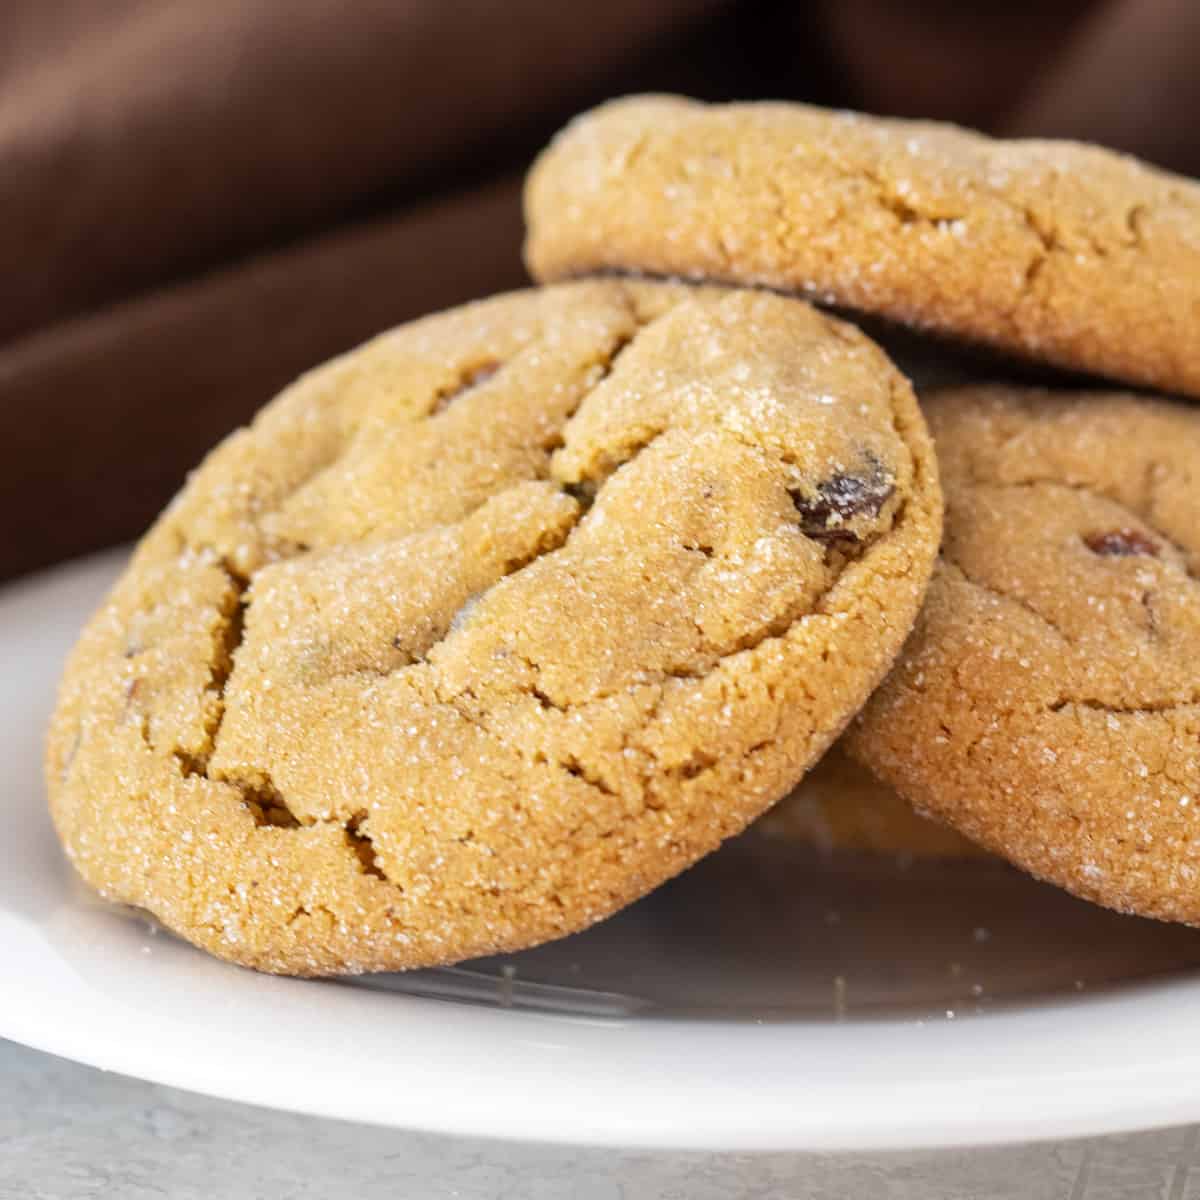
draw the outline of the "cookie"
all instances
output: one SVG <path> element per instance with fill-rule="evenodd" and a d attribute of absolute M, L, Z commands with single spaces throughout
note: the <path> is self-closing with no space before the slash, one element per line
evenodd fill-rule
<path fill-rule="evenodd" d="M 47 770 L 53 816 L 72 863 L 103 895 L 148 909 L 167 926 L 219 956 L 270 971 L 309 974 L 409 968 L 523 947 L 582 928 L 626 904 L 716 847 L 792 787 L 882 679 L 913 622 L 936 554 L 941 508 L 931 443 L 908 384 L 864 335 L 798 301 L 761 293 L 608 281 L 511 294 L 402 327 L 298 381 L 209 457 L 150 532 L 70 658 L 51 732 Z"/>
<path fill-rule="evenodd" d="M 1032 873 L 1102 905 L 1147 916 L 1200 924 L 1200 410 L 1180 403 L 1123 394 L 1063 393 L 980 386 L 936 394 L 924 405 L 938 449 L 947 504 L 944 545 L 921 616 L 897 667 L 848 733 L 848 750 L 914 805 Z"/>
<path fill-rule="evenodd" d="M 550 280 L 603 271 L 646 273 L 770 286 L 1060 367 L 1200 396 L 1200 345 L 1194 335 L 1200 304 L 1200 186 L 1102 148 L 1056 141 L 998 141 L 944 124 L 875 118 L 784 103 L 711 105 L 653 95 L 612 102 L 571 122 L 539 159 L 526 184 L 527 262 L 536 278 Z"/>
<path fill-rule="evenodd" d="M 754 825 L 754 831 L 769 837 L 815 846 L 827 852 L 848 851 L 936 859 L 962 859 L 987 856 L 984 850 L 953 830 L 918 813 L 894 791 L 845 753 L 838 741 L 806 775 L 796 789 L 766 812 Z"/>

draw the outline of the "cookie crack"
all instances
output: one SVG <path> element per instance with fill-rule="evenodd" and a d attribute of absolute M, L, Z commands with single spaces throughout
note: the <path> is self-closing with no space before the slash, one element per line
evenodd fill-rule
<path fill-rule="evenodd" d="M 1046 711 L 1056 713 L 1072 708 L 1090 710 L 1118 716 L 1123 715 L 1162 715 L 1186 709 L 1200 707 L 1200 690 L 1181 700 L 1168 700 L 1131 705 L 1114 704 L 1093 697 L 1060 697 L 1046 705 Z"/>
<path fill-rule="evenodd" d="M 388 878 L 380 865 L 370 838 L 362 828 L 367 812 L 361 809 L 344 820 L 302 820 L 297 816 L 268 773 L 263 770 L 255 781 L 212 775 L 210 768 L 226 710 L 226 692 L 234 670 L 236 653 L 244 640 L 250 588 L 253 576 L 241 573 L 224 558 L 219 556 L 215 563 L 226 575 L 231 585 L 231 596 L 224 610 L 225 621 L 215 640 L 208 684 L 205 689 L 214 699 L 214 709 L 205 722 L 205 745 L 199 753 L 176 747 L 170 752 L 182 775 L 234 788 L 257 826 L 293 830 L 324 824 L 338 825 L 343 831 L 347 848 L 356 860 L 363 874 L 383 880 Z"/>
<path fill-rule="evenodd" d="M 459 615 L 474 605 L 501 582 L 565 544 L 595 500 L 602 485 L 590 479 L 565 483 L 553 477 L 547 462 L 546 469 L 538 475 L 539 481 L 553 484 L 561 494 L 574 501 L 577 509 L 569 525 L 545 531 L 526 553 L 519 554 L 504 562 L 498 575 L 488 586 L 468 599 L 445 629 L 417 652 L 409 653 L 403 661 L 387 667 L 360 667 L 330 673 L 328 680 L 361 676 L 387 677 L 423 661 L 457 629 L 463 620 Z M 554 438 L 562 445 L 563 435 L 578 409 L 612 372 L 621 356 L 635 340 L 638 332 L 651 322 L 643 321 L 631 310 L 630 314 L 637 326 L 636 332 L 616 338 L 607 354 L 589 366 L 599 368 L 599 373 L 569 411 Z M 455 521 L 456 526 L 465 523 L 508 488 L 490 495 Z M 556 446 L 544 445 L 543 450 L 550 455 Z"/>
<path fill-rule="evenodd" d="M 1146 249 L 1144 224 L 1151 211 L 1149 206 L 1144 203 L 1133 204 L 1124 214 L 1123 223 L 1130 239 L 1127 245 L 1131 248 L 1141 252 Z"/>
<path fill-rule="evenodd" d="M 845 569 L 870 551 L 878 541 L 890 535 L 906 519 L 907 502 L 900 502 L 886 525 L 853 543 L 840 542 L 823 548 L 827 557 L 837 557 L 837 567 L 826 585 L 810 597 L 806 597 L 758 629 L 747 632 L 724 648 L 707 643 L 697 626 L 698 643 L 692 659 L 668 664 L 619 687 L 598 690 L 578 699 L 566 700 L 552 696 L 536 682 L 527 688 L 513 689 L 513 694 L 524 694 L 536 699 L 541 707 L 566 715 L 578 709 L 627 693 L 631 686 L 662 686 L 672 679 L 702 680 L 719 668 L 722 663 L 736 656 L 750 652 L 770 641 L 784 637 L 801 621 L 808 617 L 825 615 L 829 597 L 838 587 Z M 541 673 L 541 665 L 527 656 L 512 651 L 536 677 Z M 461 696 L 471 694 L 469 686 L 440 697 L 444 703 L 453 703 Z"/>
<path fill-rule="evenodd" d="M 1024 269 L 1022 279 L 1022 286 L 1012 310 L 1008 316 L 1013 317 L 1035 288 L 1038 277 L 1053 259 L 1055 253 L 1062 249 L 1053 230 L 1044 229 L 1028 205 L 1013 205 L 1008 206 L 1018 213 L 1028 231 L 1034 236 L 1037 244 Z"/>
<path fill-rule="evenodd" d="M 223 624 L 214 640 L 213 653 L 209 670 L 209 680 L 204 690 L 212 699 L 214 708 L 204 722 L 204 744 L 200 751 L 192 753 L 176 746 L 172 753 L 184 777 L 196 775 L 208 778 L 209 763 L 214 752 L 226 709 L 226 690 L 233 671 L 235 654 L 245 638 L 246 613 L 249 603 L 248 594 L 250 579 L 232 567 L 228 560 L 222 557 L 215 564 L 226 576 L 231 588 L 231 594 L 222 608 Z"/>
<path fill-rule="evenodd" d="M 1076 258 L 1080 252 L 1064 243 L 1063 232 L 1087 249 L 1081 252 L 1103 260 L 1122 250 L 1145 254 L 1144 226 L 1153 206 L 1143 202 L 1133 205 L 1121 215 L 1121 224 L 1128 238 L 1110 243 L 1084 224 L 1073 224 L 1062 232 L 1054 226 L 1047 226 L 1030 204 L 991 188 L 987 193 L 990 199 L 1014 215 L 1034 240 L 1021 275 L 1021 284 L 1006 317 L 1013 322 L 1032 297 L 1038 277 L 1058 257 Z M 872 189 L 876 208 L 893 216 L 901 226 L 919 225 L 925 228 L 942 231 L 969 220 L 972 214 L 957 207 L 944 210 L 922 207 L 870 163 L 848 164 L 828 152 L 822 156 L 825 164 L 838 174 L 843 181 L 865 181 Z M 773 180 L 768 184 L 776 210 L 786 198 L 780 185 Z M 776 211 L 776 217 L 794 237 L 792 220 Z M 826 229 L 835 229 L 840 219 L 840 213 L 827 223 Z"/>
<path fill-rule="evenodd" d="M 243 802 L 250 811 L 257 825 L 292 829 L 317 822 L 302 822 L 290 808 L 270 777 L 265 773 L 257 782 L 238 781 L 231 778 L 222 778 L 217 781 L 235 787 L 240 793 Z"/>
<path fill-rule="evenodd" d="M 333 827 L 341 830 L 347 848 L 355 858 L 362 874 L 392 883 L 381 864 L 372 838 L 364 827 L 369 814 L 365 808 L 356 810 L 345 818 L 298 818 L 268 774 L 264 773 L 254 781 L 232 777 L 221 777 L 212 781 L 230 786 L 239 792 L 241 801 L 250 812 L 257 826 L 288 830 L 310 829 L 320 826 Z"/>
<path fill-rule="evenodd" d="M 900 225 L 921 225 L 943 228 L 963 219 L 965 214 L 959 209 L 941 210 L 926 210 L 917 205 L 880 171 L 868 164 L 862 164 L 857 169 L 849 168 L 843 163 L 832 163 L 845 179 L 865 179 L 872 187 L 876 205 L 896 218 Z M 777 193 L 781 190 L 778 184 L 772 183 Z"/>
<path fill-rule="evenodd" d="M 216 702 L 205 728 L 206 745 L 202 753 L 191 756 L 175 751 L 181 770 L 235 789 L 259 826 L 293 831 L 327 824 L 341 829 L 346 850 L 364 876 L 399 887 L 386 873 L 367 828 L 367 810 L 357 810 L 345 818 L 300 819 L 267 773 L 255 768 L 255 779 L 213 778 L 210 766 L 226 711 L 225 696 L 233 672 L 236 653 L 244 638 L 251 588 L 257 571 L 241 574 L 228 559 L 203 546 L 192 552 L 215 555 L 231 583 L 233 600 L 213 656 L 207 689 Z M 826 586 L 802 605 L 723 651 L 709 650 L 710 660 L 699 671 L 686 662 L 663 669 L 657 677 L 638 681 L 638 686 L 658 686 L 660 692 L 644 718 L 624 734 L 623 751 L 629 751 L 658 718 L 671 678 L 702 679 L 718 670 L 724 661 L 784 636 L 806 617 L 822 615 L 850 559 L 866 554 L 881 539 L 892 533 L 907 515 L 904 502 L 896 504 L 885 524 L 869 532 L 853 548 L 839 547 L 839 561 Z M 642 747 L 648 768 L 638 772 L 640 811 L 656 808 L 662 781 L 671 778 L 696 779 L 718 767 L 717 758 L 701 750 L 683 762 L 664 767 L 652 751 Z M 577 481 L 550 479 L 581 506 L 563 541 L 569 541 L 579 527 L 585 510 L 596 500 L 615 472 L 633 461 L 667 430 L 663 428 L 630 448 L 607 470 Z M 654 319 L 640 319 L 629 299 L 636 331 L 614 342 L 610 351 L 595 364 L 601 369 L 559 426 L 564 438 L 583 403 L 612 372 L 619 358 Z M 613 786 L 575 754 L 547 755 L 543 760 L 609 800 L 617 794 Z M 510 749 L 515 745 L 472 710 L 473 692 L 468 688 L 438 698 L 466 721 Z M 578 708 L 628 691 L 628 685 L 564 704 L 536 685 L 527 691 L 539 704 L 565 716 Z M 487 590 L 557 547 L 539 546 L 533 554 L 514 561 Z M 778 735 L 778 721 L 771 735 L 748 749 L 748 759 L 764 751 Z M 443 635 L 426 650 L 426 655 L 449 635 Z M 908 438 L 900 437 L 901 444 L 908 449 Z M 638 814 L 631 812 L 620 820 L 631 819 Z M 296 918 L 308 912 L 299 908 Z"/>
<path fill-rule="evenodd" d="M 1058 487 L 1102 500 L 1122 510 L 1127 516 L 1149 528 L 1159 540 L 1171 549 L 1181 560 L 1184 571 L 1192 580 L 1200 582 L 1200 568 L 1191 565 L 1192 554 L 1156 523 L 1152 514 L 1131 505 L 1119 496 L 1099 485 L 1087 481 L 1064 480 L 1048 476 L 1030 476 L 1015 480 L 989 478 L 971 471 L 970 481 L 973 486 L 1020 490 L 1041 487 Z M 1156 471 L 1157 464 L 1151 463 L 1147 471 Z M 1153 500 L 1152 492 L 1148 500 Z"/>
<path fill-rule="evenodd" d="M 630 315 L 636 325 L 635 332 L 618 336 L 607 354 L 588 364 L 585 369 L 598 369 L 599 372 L 566 413 L 561 425 L 540 448 L 548 455 L 538 476 L 541 480 L 552 482 L 568 495 L 576 499 L 586 508 L 593 502 L 595 492 L 589 489 L 589 481 L 562 481 L 553 474 L 553 454 L 565 445 L 565 436 L 572 421 L 583 405 L 614 371 L 619 360 L 649 322 L 642 321 L 631 308 Z"/>
<path fill-rule="evenodd" d="M 1094 697 L 1060 696 L 1042 706 L 1044 712 L 1057 713 L 1068 709 L 1079 708 L 1114 715 L 1160 715 L 1200 706 L 1200 689 L 1181 699 L 1167 699 L 1128 705 L 1117 704 Z M 941 560 L 945 567 L 958 574 L 965 583 L 1011 603 L 1031 614 L 1068 646 L 1077 647 L 1078 643 L 1047 616 L 1022 598 L 1006 592 L 969 575 L 959 562 L 951 559 L 943 549 Z M 1141 514 L 1120 500 L 1086 484 L 1064 484 L 1057 480 L 1036 478 L 1019 481 L 995 481 L 976 478 L 973 482 L 989 486 L 1023 488 L 1045 485 L 1062 486 L 1107 500 L 1149 526 L 1161 540 L 1183 554 L 1180 548 Z M 1142 599 L 1143 606 L 1149 606 L 1147 593 Z"/>
<path fill-rule="evenodd" d="M 363 874 L 393 884 L 380 863 L 376 849 L 370 835 L 362 828 L 368 815 L 365 809 L 356 812 L 341 825 L 348 846 L 359 861 Z M 392 884 L 397 887 L 401 885 Z"/>
<path fill-rule="evenodd" d="M 1071 637 L 1057 624 L 1024 598 L 996 587 L 969 574 L 960 563 L 952 559 L 942 550 L 942 562 L 945 567 L 959 576 L 968 585 L 1015 606 L 1030 614 L 1067 645 L 1074 646 L 1076 641 Z"/>
<path fill-rule="evenodd" d="M 339 917 L 326 905 L 321 903 L 297 905 L 285 920 L 285 924 L 290 927 L 303 918 L 310 918 L 319 915 L 327 919 L 334 928 L 340 924 Z"/>
<path fill-rule="evenodd" d="M 437 389 L 434 393 L 430 407 L 424 415 L 426 419 L 436 417 L 463 395 L 487 382 L 500 372 L 504 364 L 497 360 L 488 358 L 466 367 L 460 369 L 454 382 L 447 386 Z"/>
<path fill-rule="evenodd" d="M 635 748 L 634 743 L 654 724 L 668 695 L 667 686 L 671 679 L 703 680 L 717 671 L 725 661 L 783 637 L 804 618 L 825 615 L 829 596 L 836 590 L 846 565 L 852 560 L 847 551 L 847 559 L 825 588 L 805 603 L 803 613 L 793 610 L 723 652 L 710 651 L 711 661 L 699 669 L 687 663 L 674 664 L 621 687 L 598 691 L 578 700 L 563 701 L 552 698 L 537 685 L 520 691 L 537 699 L 541 706 L 564 716 L 617 695 L 627 694 L 631 686 L 658 687 L 658 696 L 637 725 L 624 736 L 621 754 Z M 573 755 L 553 758 L 540 749 L 530 754 L 527 745 L 507 736 L 460 703 L 468 689 L 441 698 L 480 730 L 523 757 L 564 770 L 607 797 L 615 794 L 613 787 Z M 692 780 L 717 768 L 719 761 L 701 749 L 681 763 L 663 768 L 652 751 L 641 747 L 642 752 L 656 766 L 640 773 L 639 786 L 640 812 L 659 807 L 655 799 L 660 781 L 680 779 Z M 893 511 L 888 524 L 862 539 L 854 548 L 853 559 L 867 553 L 877 541 L 894 531 L 906 519 L 907 501 L 900 502 Z M 747 748 L 747 759 L 762 752 L 777 739 L 779 720 L 770 736 Z M 525 662 L 534 673 L 540 672 L 539 665 L 525 657 Z"/>

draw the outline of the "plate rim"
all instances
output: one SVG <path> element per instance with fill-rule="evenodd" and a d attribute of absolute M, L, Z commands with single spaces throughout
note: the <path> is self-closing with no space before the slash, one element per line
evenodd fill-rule
<path fill-rule="evenodd" d="M 1126 1132 L 1191 1122 L 1200 1115 L 1200 976 L 1195 974 L 1127 985 L 1114 992 L 942 1020 L 900 1019 L 740 1022 L 694 1018 L 590 1018 L 478 1007 L 321 981 L 279 979 L 219 963 L 166 935 L 148 945 L 144 926 L 75 898 L 42 808 L 40 817 L 18 823 L 0 851 L 0 947 L 16 986 L 0 986 L 0 1036 L 80 1063 L 223 1099 L 322 1117 L 431 1133 L 552 1144 L 677 1151 L 867 1151 L 985 1146 Z M 0 651 L 22 637 L 12 675 L 38 671 L 43 694 L 57 679 L 44 656 L 75 638 L 61 620 L 110 579 L 123 553 L 110 550 L 18 581 L 0 590 Z M 391 1035 L 368 1055 L 357 1045 L 308 1047 L 307 1058 L 290 1062 L 286 1052 L 311 1041 L 313 998 L 320 996 L 324 1036 L 339 1035 L 370 1017 L 374 1036 Z M 100 985 L 86 940 L 94 935 L 105 953 L 118 949 L 117 974 L 132 970 L 131 987 Z M 274 1041 L 235 1024 L 249 1013 L 275 1020 Z M 84 943 L 55 941 L 54 921 L 65 922 Z M 0 801 L 19 813 L 28 799 L 19 786 Z M 0 679 L 0 705 L 15 703 L 12 679 Z M 41 715 L 25 712 L 25 733 Z M 184 1050 L 189 1033 L 201 1041 Z"/>

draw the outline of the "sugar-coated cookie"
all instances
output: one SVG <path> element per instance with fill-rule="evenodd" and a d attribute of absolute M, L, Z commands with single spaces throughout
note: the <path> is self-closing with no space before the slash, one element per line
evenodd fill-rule
<path fill-rule="evenodd" d="M 1041 392 L 1004 387 L 972 387 L 922 397 L 939 455 L 947 507 L 944 545 L 921 616 L 901 660 L 848 733 L 847 748 L 914 805 L 1041 878 L 1117 910 L 1200 924 L 1200 409 L 1186 404 L 1126 394 Z"/>
<path fill-rule="evenodd" d="M 1056 141 L 1002 141 L 940 123 L 876 118 L 786 103 L 707 105 L 665 95 L 614 101 L 574 120 L 541 156 L 527 182 L 528 265 L 544 281 L 609 270 L 771 286 L 1041 362 L 1200 396 L 1200 185 L 1099 147 Z"/>
<path fill-rule="evenodd" d="M 310 974 L 409 968 L 520 948 L 582 928 L 633 900 L 714 848 L 790 789 L 857 711 L 895 658 L 918 610 L 940 539 L 940 496 L 931 444 L 909 385 L 866 336 L 798 301 L 757 292 L 604 281 L 533 290 L 466 306 L 398 329 L 301 379 L 210 455 L 144 540 L 69 660 L 50 736 L 47 769 L 52 815 L 71 862 L 106 897 L 140 906 L 215 955 L 271 971 Z"/>

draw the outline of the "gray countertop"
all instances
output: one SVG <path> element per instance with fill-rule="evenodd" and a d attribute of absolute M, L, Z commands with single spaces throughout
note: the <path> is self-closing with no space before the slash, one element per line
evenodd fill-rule
<path fill-rule="evenodd" d="M 1032 1200 L 1200 1199 L 1200 1126 L 1088 1141 L 969 1151 L 875 1155 L 711 1155 L 582 1150 L 443 1138 L 315 1119 L 228 1103 L 101 1072 L 0 1041 L 0 1200 L 72 1200 L 95 1197 L 134 1200 L 169 1197 L 173 1200 L 346 1197 L 358 1200 L 403 1196 L 431 1200 L 537 1200 L 570 1197 L 580 1200 L 715 1200 L 720 1197 L 831 1200 L 948 1200 L 952 1198 Z"/>

